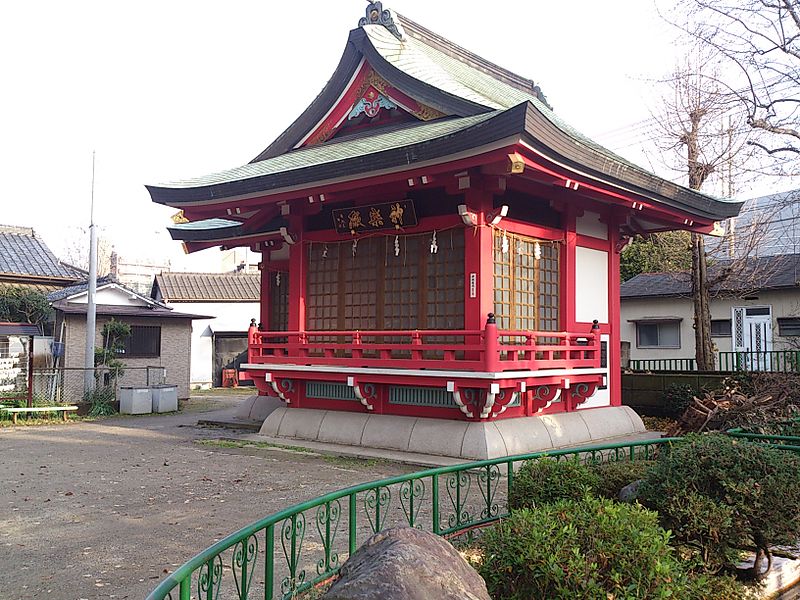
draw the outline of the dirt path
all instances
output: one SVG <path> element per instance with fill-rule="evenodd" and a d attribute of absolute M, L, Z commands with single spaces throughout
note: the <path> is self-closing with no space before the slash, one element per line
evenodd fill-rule
<path fill-rule="evenodd" d="M 232 436 L 230 431 L 196 428 L 197 418 L 228 413 L 243 397 L 205 398 L 195 403 L 197 409 L 175 415 L 156 417 L 131 417 L 53 426 L 2 428 L 0 436 L 0 599 L 56 598 L 60 599 L 143 598 L 164 574 L 228 533 L 283 507 L 353 484 L 410 471 L 415 468 L 392 463 L 337 461 L 314 455 L 267 448 L 246 452 L 197 444 L 198 440 Z"/>

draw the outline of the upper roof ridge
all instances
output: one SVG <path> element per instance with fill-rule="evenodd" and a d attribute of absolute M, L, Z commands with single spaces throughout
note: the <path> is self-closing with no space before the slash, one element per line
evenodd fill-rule
<path fill-rule="evenodd" d="M 405 33 L 400 23 L 395 21 L 396 14 L 390 9 L 383 9 L 381 1 L 369 2 L 366 9 L 365 16 L 360 19 L 358 25 L 360 27 L 373 24 L 378 25 L 382 25 L 401 41 L 405 40 Z"/>
<path fill-rule="evenodd" d="M 549 108 L 552 109 L 540 87 L 531 79 L 522 76 L 492 62 L 459 45 L 403 15 L 398 14 L 404 29 L 409 35 L 434 47 L 438 50 L 477 69 L 481 70 L 507 84 L 534 95 Z"/>

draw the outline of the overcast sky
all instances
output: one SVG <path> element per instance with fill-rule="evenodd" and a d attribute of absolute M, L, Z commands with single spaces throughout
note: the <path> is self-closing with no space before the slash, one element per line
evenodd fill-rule
<path fill-rule="evenodd" d="M 171 258 L 174 269 L 218 269 L 219 250 L 206 250 L 190 261 L 184 258 L 177 242 L 171 242 L 165 229 L 174 210 L 152 204 L 144 186 L 203 174 L 244 164 L 254 157 L 294 120 L 318 93 L 335 69 L 350 30 L 364 13 L 366 3 L 359 0 L 308 0 L 304 2 L 145 0 L 135 2 L 72 0 L 4 2 L 0 7 L 0 55 L 2 59 L 2 110 L 0 114 L 0 166 L 3 184 L 0 223 L 34 227 L 59 256 L 88 222 L 92 152 L 96 150 L 95 221 L 123 258 Z M 660 20 L 649 0 L 574 0 L 568 3 L 388 0 L 383 4 L 486 58 L 539 83 L 558 114 L 581 131 L 641 164 L 640 144 L 648 141 L 630 126 L 650 117 L 652 80 L 668 72 L 676 61 L 673 30 Z"/>

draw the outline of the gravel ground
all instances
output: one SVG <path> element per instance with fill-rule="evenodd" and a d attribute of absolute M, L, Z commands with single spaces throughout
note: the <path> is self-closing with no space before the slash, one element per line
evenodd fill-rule
<path fill-rule="evenodd" d="M 167 572 L 228 533 L 281 508 L 349 485 L 417 470 L 410 466 L 384 462 L 347 460 L 339 462 L 313 454 L 292 452 L 275 448 L 253 449 L 226 448 L 197 444 L 199 440 L 232 436 L 231 431 L 196 427 L 197 419 L 227 416 L 245 396 L 205 397 L 190 402 L 180 414 L 148 417 L 119 417 L 100 421 L 0 428 L 0 600 L 43 598 L 71 599 L 120 598 L 143 598 Z"/>

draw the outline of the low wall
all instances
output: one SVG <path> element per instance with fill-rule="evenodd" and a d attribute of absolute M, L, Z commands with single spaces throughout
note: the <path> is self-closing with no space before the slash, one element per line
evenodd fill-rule
<path fill-rule="evenodd" d="M 664 405 L 664 392 L 672 385 L 686 385 L 691 386 L 696 395 L 722 387 L 722 381 L 730 375 L 726 373 L 701 372 L 685 373 L 656 372 L 658 373 L 622 373 L 622 403 L 632 408 L 642 415 L 659 416 L 670 416 Z"/>

